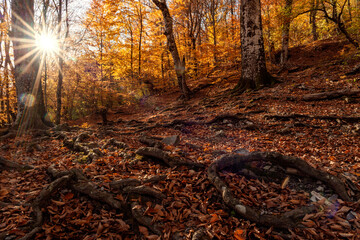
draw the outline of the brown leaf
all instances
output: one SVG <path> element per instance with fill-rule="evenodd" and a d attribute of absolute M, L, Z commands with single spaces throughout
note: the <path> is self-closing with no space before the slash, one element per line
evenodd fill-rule
<path fill-rule="evenodd" d="M 312 220 L 307 220 L 309 221 L 302 222 L 303 225 L 309 228 L 314 227 L 316 227 L 315 221 L 314 223 Z"/>
<path fill-rule="evenodd" d="M 202 222 L 206 222 L 208 218 L 208 215 L 198 215 L 199 220 Z"/>
<path fill-rule="evenodd" d="M 0 193 L 0 200 L 4 199 L 8 194 L 10 192 L 5 188 L 1 188 Z"/>
<path fill-rule="evenodd" d="M 354 234 L 350 233 L 340 233 L 338 234 L 342 237 L 350 238 L 354 236 Z"/>
<path fill-rule="evenodd" d="M 147 228 L 142 226 L 139 226 L 139 230 L 145 237 L 149 236 L 149 233 Z"/>
<path fill-rule="evenodd" d="M 286 187 L 287 185 L 290 179 L 290 178 L 288 175 L 283 181 L 281 185 L 281 189 L 287 188 Z"/>
<path fill-rule="evenodd" d="M 64 195 L 63 199 L 65 200 L 69 200 L 73 198 L 74 196 L 74 194 L 72 193 L 66 193 L 68 194 Z"/>
<path fill-rule="evenodd" d="M 343 227 L 337 224 L 333 224 L 329 227 L 333 230 L 342 231 L 343 229 Z"/>
<path fill-rule="evenodd" d="M 98 224 L 97 233 L 95 234 L 100 235 L 101 234 L 104 228 L 101 223 L 101 222 Z"/>
<path fill-rule="evenodd" d="M 158 239 L 162 239 L 157 235 L 150 235 L 145 237 L 147 238 L 145 239 L 153 240 Z"/>
<path fill-rule="evenodd" d="M 52 202 L 56 204 L 54 205 L 61 206 L 62 206 L 66 204 L 65 202 L 58 201 L 51 199 Z"/>
<path fill-rule="evenodd" d="M 266 200 L 265 203 L 268 209 L 269 208 L 270 208 L 278 206 L 278 204 L 274 202 L 270 199 L 268 200 Z"/>

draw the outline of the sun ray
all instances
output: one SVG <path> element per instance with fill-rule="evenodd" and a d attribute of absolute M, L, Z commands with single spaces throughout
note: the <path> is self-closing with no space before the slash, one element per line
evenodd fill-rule
<path fill-rule="evenodd" d="M 20 16 L 14 12 L 12 14 L 22 23 L 25 28 L 21 28 L 21 27 L 15 25 L 14 27 L 19 30 L 26 34 L 28 36 L 33 36 L 37 33 L 36 32 L 32 26 L 27 23 L 27 22 L 23 20 L 21 16 Z"/>
<path fill-rule="evenodd" d="M 25 111 L 20 120 L 22 122 L 26 119 L 33 117 L 28 115 L 33 113 L 30 107 L 38 101 L 37 97 L 41 88 L 41 82 L 42 74 L 47 58 L 54 62 L 56 68 L 63 74 L 62 70 L 60 67 L 60 57 L 63 58 L 66 53 L 61 46 L 60 39 L 58 32 L 60 25 L 54 27 L 49 29 L 44 25 L 38 30 L 36 30 L 26 22 L 19 15 L 15 15 L 18 25 L 14 24 L 14 28 L 20 33 L 17 38 L 11 38 L 14 44 L 14 49 L 24 53 L 15 61 L 15 66 L 22 62 L 25 64 L 20 74 L 24 74 L 28 73 L 33 76 L 32 88 L 30 92 L 26 93 L 19 97 L 19 99 L 25 106 Z M 21 129 L 22 124 L 21 122 L 18 134 L 22 134 L 25 129 Z M 35 65 L 37 69 L 32 69 Z"/>
<path fill-rule="evenodd" d="M 33 55 L 37 52 L 39 51 L 36 49 L 32 49 L 32 50 L 24 55 L 20 58 L 15 61 L 15 65 L 16 65 L 21 62 Z"/>
<path fill-rule="evenodd" d="M 37 60 L 38 56 L 40 56 L 40 54 L 41 53 L 37 52 L 36 53 L 34 56 L 26 66 L 24 72 L 28 72 L 27 71 L 36 60 Z"/>
<path fill-rule="evenodd" d="M 32 39 L 26 38 L 28 39 L 22 38 L 13 38 L 12 36 L 11 40 L 13 41 L 27 43 L 34 43 L 34 40 Z"/>

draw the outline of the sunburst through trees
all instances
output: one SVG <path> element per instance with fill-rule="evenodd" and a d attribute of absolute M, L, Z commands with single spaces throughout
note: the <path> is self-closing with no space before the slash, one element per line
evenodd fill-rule
<path fill-rule="evenodd" d="M 44 100 L 41 82 L 41 76 L 45 63 L 46 57 L 51 56 L 61 55 L 60 49 L 58 45 L 57 37 L 49 31 L 36 32 L 34 28 L 34 3 L 32 0 L 28 1 L 14 0 L 11 5 L 12 9 L 12 38 L 14 50 L 14 55 L 15 69 L 14 74 L 18 100 L 18 112 L 16 120 L 13 127 L 18 130 L 18 134 L 21 134 L 28 129 L 39 128 L 43 128 L 50 123 L 44 104 Z"/>

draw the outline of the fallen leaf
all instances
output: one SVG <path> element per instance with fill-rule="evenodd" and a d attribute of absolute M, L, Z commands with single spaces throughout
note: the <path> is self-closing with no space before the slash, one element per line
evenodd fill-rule
<path fill-rule="evenodd" d="M 147 228 L 142 226 L 139 226 L 139 230 L 145 237 L 149 236 L 149 233 Z"/>
<path fill-rule="evenodd" d="M 290 179 L 290 178 L 288 175 L 283 181 L 281 185 L 281 189 L 287 188 L 286 187 L 287 185 Z"/>
<path fill-rule="evenodd" d="M 213 223 L 220 220 L 220 217 L 216 214 L 211 214 L 212 218 L 211 216 L 210 223 Z"/>
<path fill-rule="evenodd" d="M 52 202 L 56 204 L 54 205 L 61 206 L 62 206 L 66 204 L 65 202 L 58 201 L 51 199 Z"/>
<path fill-rule="evenodd" d="M 161 238 L 157 235 L 150 235 L 145 237 L 147 238 L 145 239 L 156 240 L 154 239 L 159 239 Z"/>
<path fill-rule="evenodd" d="M 245 231 L 242 229 L 236 229 L 234 232 L 234 236 L 236 240 L 245 240 L 246 231 Z"/>
<path fill-rule="evenodd" d="M 0 191 L 0 199 L 4 199 L 6 197 L 9 192 L 6 188 L 2 188 Z"/>
<path fill-rule="evenodd" d="M 73 198 L 74 196 L 74 194 L 72 193 L 66 193 L 68 194 L 64 195 L 63 199 L 65 200 L 69 200 Z"/>

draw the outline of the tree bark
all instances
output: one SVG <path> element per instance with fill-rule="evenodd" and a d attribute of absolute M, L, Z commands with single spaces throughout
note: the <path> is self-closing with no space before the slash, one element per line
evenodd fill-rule
<path fill-rule="evenodd" d="M 282 42 L 281 61 L 281 65 L 284 67 L 288 60 L 289 37 L 290 31 L 291 18 L 292 6 L 293 0 L 286 0 L 285 3 L 284 11 L 283 16 L 282 37 Z"/>
<path fill-rule="evenodd" d="M 13 39 L 15 67 L 14 73 L 17 97 L 18 99 L 18 112 L 13 128 L 20 129 L 19 133 L 21 134 L 30 129 L 43 128 L 50 124 L 46 119 L 45 121 L 46 112 L 44 104 L 43 94 L 41 86 L 40 75 L 39 58 L 35 50 L 35 46 L 29 46 L 28 42 L 35 42 L 33 35 L 29 35 L 28 33 L 33 31 L 34 21 L 34 0 L 14 0 L 11 2 L 12 16 L 12 30 L 11 35 Z"/>
<path fill-rule="evenodd" d="M 311 1 L 311 5 L 312 11 L 310 13 L 310 21 L 312 30 L 313 40 L 316 41 L 318 40 L 317 26 L 316 19 L 317 11 L 314 9 L 317 9 L 319 4 L 319 1 L 317 0 L 313 0 Z"/>
<path fill-rule="evenodd" d="M 241 64 L 242 66 L 241 77 L 234 91 L 242 92 L 248 89 L 257 89 L 265 85 L 270 85 L 274 79 L 268 72 L 266 67 L 264 46 L 264 42 L 262 33 L 261 10 L 260 0 L 249 1 L 245 0 L 241 0 L 241 16 L 240 14 L 241 22 Z"/>
<path fill-rule="evenodd" d="M 60 124 L 61 115 L 61 111 L 62 101 L 61 97 L 63 78 L 63 64 L 64 66 L 63 60 L 62 53 L 60 53 L 59 58 L 59 65 L 58 78 L 58 82 L 56 94 L 57 102 L 56 117 L 56 121 L 55 119 L 56 124 Z M 59 0 L 58 11 L 58 39 L 60 40 L 61 29 L 62 11 L 62 0 Z"/>
<path fill-rule="evenodd" d="M 179 87 L 185 99 L 189 99 L 190 97 L 190 90 L 187 85 L 186 83 L 185 74 L 185 62 L 181 60 L 178 51 L 176 43 L 173 32 L 173 20 L 171 16 L 168 8 L 166 4 L 166 1 L 152 0 L 155 5 L 161 10 L 164 19 L 165 27 L 165 33 L 164 33 L 167 38 L 168 44 L 168 48 L 173 57 L 174 65 L 178 82 Z"/>
<path fill-rule="evenodd" d="M 141 88 L 142 82 L 141 73 L 142 55 L 142 45 L 143 27 L 143 19 L 142 4 L 140 0 L 139 5 L 138 13 L 140 29 L 139 30 L 139 36 L 138 53 L 138 75 L 140 86 Z"/>

